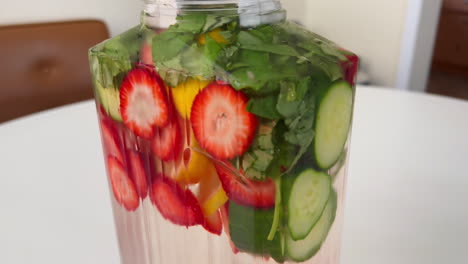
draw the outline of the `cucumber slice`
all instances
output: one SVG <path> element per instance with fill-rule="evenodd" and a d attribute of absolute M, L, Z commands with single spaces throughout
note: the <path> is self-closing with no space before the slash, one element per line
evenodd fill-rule
<path fill-rule="evenodd" d="M 300 173 L 293 183 L 288 201 L 288 226 L 293 240 L 300 240 L 305 238 L 320 218 L 328 201 L 330 194 L 332 182 L 330 176 L 323 172 L 318 172 L 311 169 L 308 169 Z"/>
<path fill-rule="evenodd" d="M 352 117 L 353 95 L 352 87 L 346 81 L 337 81 L 332 84 L 319 99 L 318 108 L 315 127 L 316 131 L 315 142 L 313 147 L 314 155 L 317 165 L 322 169 L 328 169 L 334 165 L 338 160 L 342 152 L 348 137 Z"/>
<path fill-rule="evenodd" d="M 286 253 L 291 259 L 295 261 L 300 262 L 307 260 L 314 256 L 320 249 L 322 245 L 326 239 L 333 223 L 336 215 L 337 203 L 337 196 L 333 190 L 321 217 L 307 236 L 302 240 L 296 241 L 292 238 L 288 232 L 287 232 L 285 240 L 286 246 Z"/>
<path fill-rule="evenodd" d="M 106 88 L 102 87 L 99 83 L 96 83 L 96 90 L 99 101 L 106 112 L 110 117 L 116 121 L 121 122 L 123 121 L 122 118 L 120 111 L 120 94 L 118 89 L 110 88 Z"/>

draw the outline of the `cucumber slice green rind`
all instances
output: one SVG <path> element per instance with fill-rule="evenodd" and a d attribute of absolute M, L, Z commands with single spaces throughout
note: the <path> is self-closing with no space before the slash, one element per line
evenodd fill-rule
<path fill-rule="evenodd" d="M 288 201 L 288 226 L 292 239 L 297 240 L 304 239 L 309 233 L 321 216 L 324 210 L 330 195 L 332 182 L 330 176 L 323 172 L 318 172 L 312 169 L 308 169 L 300 173 L 293 183 Z"/>
<path fill-rule="evenodd" d="M 326 239 L 335 219 L 337 206 L 337 195 L 333 190 L 326 207 L 320 219 L 319 220 L 307 236 L 302 240 L 294 241 L 288 231 L 285 238 L 286 248 L 286 255 L 291 259 L 298 262 L 306 261 L 316 255 L 319 250 Z"/>
<path fill-rule="evenodd" d="M 113 119 L 116 121 L 121 122 L 123 121 L 120 111 L 120 96 L 119 91 L 118 89 L 110 88 L 106 88 L 102 87 L 98 82 L 96 85 L 96 90 L 99 101 L 107 114 Z"/>
<path fill-rule="evenodd" d="M 346 82 L 341 80 L 335 82 L 325 91 L 323 95 L 319 97 L 318 108 L 315 127 L 316 133 L 313 149 L 316 162 L 319 168 L 324 169 L 328 169 L 334 165 L 338 160 L 343 150 L 348 137 L 352 117 L 353 95 L 352 87 Z"/>

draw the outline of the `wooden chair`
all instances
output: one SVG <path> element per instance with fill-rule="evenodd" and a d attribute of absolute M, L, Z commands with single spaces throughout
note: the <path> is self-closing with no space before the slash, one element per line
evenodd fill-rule
<path fill-rule="evenodd" d="M 0 122 L 6 121 L 22 116 L 47 109 L 91 98 L 93 93 L 87 53 L 89 48 L 108 38 L 109 34 L 107 27 L 103 22 L 94 20 L 74 21 L 21 25 L 0 26 Z"/>

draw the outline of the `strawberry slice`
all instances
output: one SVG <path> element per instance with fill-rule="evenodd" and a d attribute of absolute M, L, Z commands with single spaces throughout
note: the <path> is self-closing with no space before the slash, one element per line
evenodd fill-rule
<path fill-rule="evenodd" d="M 116 157 L 112 156 L 108 156 L 107 162 L 109 173 L 111 183 L 114 196 L 117 202 L 128 210 L 130 211 L 134 211 L 138 208 L 139 204 L 139 199 L 137 191 L 134 184 L 126 172 L 123 165 Z"/>
<path fill-rule="evenodd" d="M 207 150 L 210 154 L 219 159 L 231 159 L 244 153 L 251 144 L 255 134 L 257 126 L 257 120 L 256 116 L 246 110 L 248 99 L 242 92 L 235 90 L 229 85 L 218 82 L 213 82 L 200 92 L 196 97 L 193 103 L 190 120 L 192 125 L 195 136 L 201 147 Z"/>
<path fill-rule="evenodd" d="M 215 165 L 219 178 L 224 189 L 229 198 L 241 205 L 250 206 L 257 208 L 272 208 L 275 204 L 275 193 L 276 187 L 274 181 L 270 178 L 264 182 L 250 180 L 244 176 L 242 172 L 238 171 L 231 165 L 227 163 L 217 163 Z"/>
<path fill-rule="evenodd" d="M 356 55 L 344 49 L 340 49 L 346 54 L 344 54 L 347 59 L 346 61 L 341 61 L 341 67 L 343 68 L 344 76 L 345 81 L 346 81 L 353 86 L 355 85 L 356 76 L 358 71 L 359 63 L 359 57 Z"/>
<path fill-rule="evenodd" d="M 122 117 L 125 124 L 128 127 L 136 134 L 144 138 L 151 139 L 154 134 L 154 126 L 162 127 L 166 126 L 168 122 L 168 106 L 164 83 L 154 70 L 144 67 L 137 67 L 129 72 L 123 80 L 120 90 L 120 105 Z"/>
<path fill-rule="evenodd" d="M 206 230 L 213 234 L 220 236 L 222 232 L 223 226 L 223 224 L 221 218 L 221 214 L 219 210 L 210 216 L 205 216 L 205 220 L 203 226 Z"/>
<path fill-rule="evenodd" d="M 139 153 L 135 151 L 128 151 L 127 158 L 128 156 L 129 163 L 128 161 L 129 167 L 130 175 L 135 185 L 137 191 L 139 195 L 142 199 L 146 198 L 148 191 L 148 183 L 146 171 L 145 171 L 141 157 Z"/>
<path fill-rule="evenodd" d="M 150 190 L 150 198 L 152 202 L 158 209 L 162 216 L 175 224 L 188 227 L 204 223 L 202 211 L 197 200 L 193 194 L 189 189 L 184 190 L 174 181 L 169 178 L 161 175 L 155 179 Z"/>
<path fill-rule="evenodd" d="M 162 161 L 170 161 L 175 160 L 180 157 L 180 155 L 183 149 L 183 138 L 180 124 L 176 118 L 173 118 L 176 120 L 171 120 L 167 126 L 163 128 L 156 129 L 155 136 L 152 141 L 152 149 L 155 155 L 159 157 Z"/>
<path fill-rule="evenodd" d="M 114 156 L 118 161 L 123 162 L 122 146 L 121 141 L 115 128 L 112 124 L 110 120 L 106 119 L 104 119 L 100 122 L 101 128 L 102 142 L 104 147 L 105 153 L 106 151 L 105 155 L 109 155 Z"/>

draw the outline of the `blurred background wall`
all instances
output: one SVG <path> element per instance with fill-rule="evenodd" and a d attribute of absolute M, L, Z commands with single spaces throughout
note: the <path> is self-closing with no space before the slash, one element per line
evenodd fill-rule
<path fill-rule="evenodd" d="M 0 9 L 0 24 L 9 24 L 52 21 L 89 18 L 96 19 L 103 19 L 109 27 L 111 35 L 115 35 L 138 23 L 143 0 L 24 0 L 12 1 L 8 1 L 2 1 L 2 6 Z"/>

